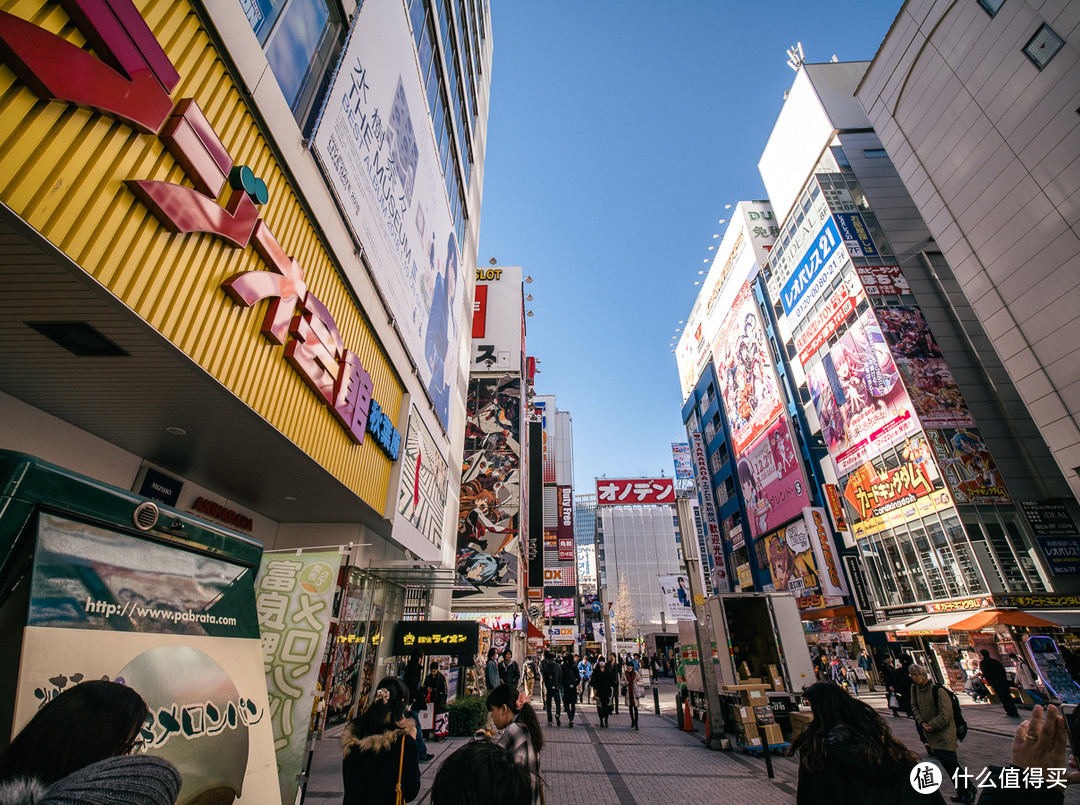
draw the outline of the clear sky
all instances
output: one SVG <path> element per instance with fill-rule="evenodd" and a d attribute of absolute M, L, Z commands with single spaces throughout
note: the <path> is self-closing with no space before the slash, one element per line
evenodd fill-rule
<path fill-rule="evenodd" d="M 794 77 L 785 50 L 801 40 L 807 62 L 871 60 L 900 7 L 900 0 L 780 0 L 770 3 L 723 0 L 640 2 L 493 0 L 492 11 L 494 53 L 479 246 L 480 264 L 495 256 L 500 265 L 520 265 L 535 281 L 526 286 L 535 316 L 527 320 L 526 353 L 541 360 L 536 392 L 557 395 L 559 409 L 571 412 L 574 424 L 575 484 L 578 493 L 592 492 L 594 476 L 673 475 L 670 443 L 687 439 L 680 418 L 682 400 L 672 343 L 679 322 L 690 312 L 714 234 L 723 234 L 724 205 L 766 196 L 756 166 Z"/>

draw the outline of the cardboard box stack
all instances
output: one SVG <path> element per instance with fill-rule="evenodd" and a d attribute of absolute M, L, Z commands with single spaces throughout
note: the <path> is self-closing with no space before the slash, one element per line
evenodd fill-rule
<path fill-rule="evenodd" d="M 777 666 L 771 664 L 767 666 L 768 674 L 768 680 L 771 684 L 773 690 L 780 691 L 785 689 L 784 681 L 782 676 L 779 671 Z"/>
<path fill-rule="evenodd" d="M 738 694 L 739 704 L 733 708 L 736 731 L 737 742 L 745 746 L 761 747 L 763 743 L 763 729 L 778 725 L 763 722 L 766 718 L 771 722 L 772 716 L 765 693 L 768 685 L 747 683 L 725 687 L 725 692 Z"/>

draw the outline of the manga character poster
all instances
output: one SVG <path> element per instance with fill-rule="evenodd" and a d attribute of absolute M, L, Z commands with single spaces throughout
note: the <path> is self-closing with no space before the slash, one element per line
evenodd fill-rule
<path fill-rule="evenodd" d="M 741 455 L 781 411 L 782 406 L 765 332 L 761 322 L 757 304 L 748 282 L 744 282 L 714 343 L 713 354 L 723 402 L 729 425 L 736 455 Z"/>
<path fill-rule="evenodd" d="M 167 759 L 178 767 L 183 779 L 178 805 L 205 803 L 281 803 L 254 587 L 255 568 L 57 516 L 41 513 L 33 565 L 28 613 L 15 698 L 14 730 L 20 730 L 42 705 L 82 680 L 106 679 L 126 684 L 140 694 L 151 710 L 140 732 L 143 753 Z"/>
<path fill-rule="evenodd" d="M 661 575 L 659 581 L 661 595 L 664 602 L 668 618 L 672 621 L 695 621 L 696 617 L 692 610 L 689 587 L 685 575 Z"/>
<path fill-rule="evenodd" d="M 781 414 L 769 427 L 738 459 L 737 469 L 739 482 L 748 511 L 751 535 L 757 537 L 800 515 L 804 507 L 811 505 L 801 461 L 793 440 L 787 417 Z"/>
<path fill-rule="evenodd" d="M 798 598 L 819 593 L 820 585 L 817 566 L 815 561 L 812 538 L 809 527 L 804 518 L 799 518 L 789 525 L 769 534 L 764 539 L 770 572 L 776 592 L 790 592 Z"/>
<path fill-rule="evenodd" d="M 927 435 L 942 472 L 956 502 L 961 504 L 968 503 L 1010 502 L 1011 498 L 994 460 L 979 431 L 972 428 L 958 428 L 945 430 L 929 430 Z"/>
<path fill-rule="evenodd" d="M 839 475 L 846 475 L 868 458 L 875 456 L 901 439 L 917 432 L 920 426 L 883 336 L 871 310 L 867 310 L 808 374 L 810 393 L 821 424 L 823 437 Z"/>
<path fill-rule="evenodd" d="M 892 353 L 897 367 L 904 378 L 912 404 L 925 428 L 967 428 L 975 425 L 961 392 L 921 311 L 915 307 L 884 307 L 876 310 L 883 336 Z"/>
<path fill-rule="evenodd" d="M 443 544 L 441 530 L 447 502 L 448 464 L 440 452 L 426 425 L 414 407 L 411 412 L 403 456 L 403 467 L 398 495 L 397 510 L 430 542 L 438 548 Z"/>
<path fill-rule="evenodd" d="M 465 456 L 463 464 L 457 533 L 456 567 L 460 589 L 455 589 L 454 596 L 480 600 L 515 601 L 517 596 L 520 541 L 519 523 L 521 500 L 520 472 L 521 380 L 515 377 L 498 378 L 474 378 L 470 380 L 466 410 Z"/>

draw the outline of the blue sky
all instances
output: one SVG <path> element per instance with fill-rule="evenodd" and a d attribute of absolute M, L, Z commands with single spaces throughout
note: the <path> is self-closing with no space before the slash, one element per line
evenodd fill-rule
<path fill-rule="evenodd" d="M 492 4 L 494 51 L 479 249 L 481 266 L 494 256 L 501 265 L 521 265 L 533 279 L 526 345 L 528 354 L 541 360 L 537 393 L 557 395 L 559 409 L 569 411 L 574 421 L 575 485 L 579 493 L 592 491 L 594 476 L 673 475 L 670 442 L 686 440 L 680 417 L 682 400 L 671 342 L 679 321 L 689 314 L 714 234 L 723 232 L 724 205 L 766 196 L 756 166 L 795 74 L 787 65 L 786 49 L 801 40 L 807 62 L 871 60 L 900 7 L 899 0 L 752 3 L 732 0 L 665 3 L 495 0 Z"/>

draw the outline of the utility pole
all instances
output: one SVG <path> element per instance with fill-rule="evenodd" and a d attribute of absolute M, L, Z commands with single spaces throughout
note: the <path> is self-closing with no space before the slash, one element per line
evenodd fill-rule
<path fill-rule="evenodd" d="M 706 716 L 709 726 L 705 746 L 709 749 L 722 749 L 723 727 L 715 666 L 712 661 L 711 636 L 706 624 L 707 610 L 704 604 L 705 596 L 700 588 L 699 559 L 692 511 L 689 498 L 676 498 L 676 509 L 691 600 L 691 607 L 696 619 L 694 623 L 699 652 L 702 683 L 706 701 Z M 718 652 L 723 647 L 717 646 Z"/>

